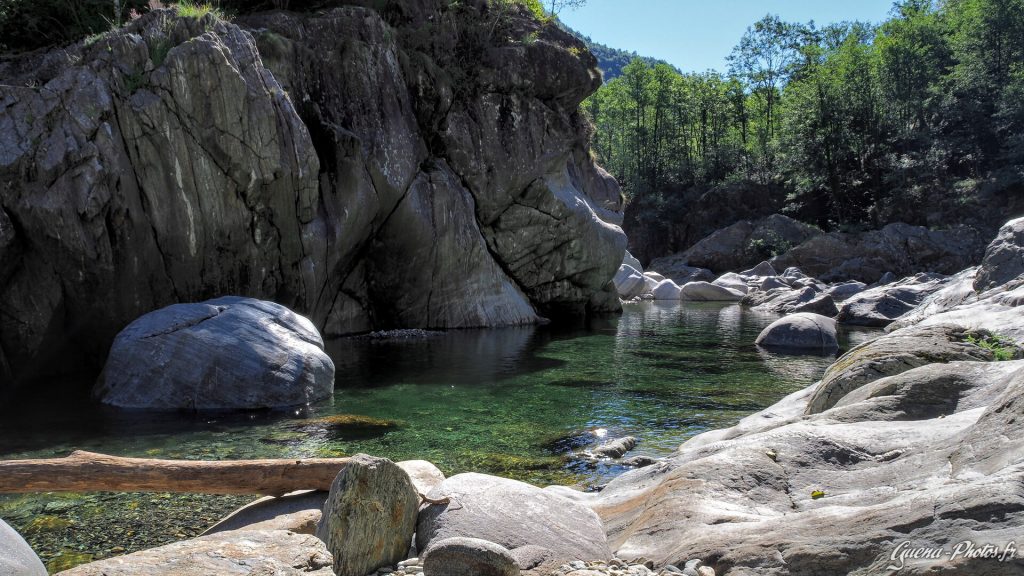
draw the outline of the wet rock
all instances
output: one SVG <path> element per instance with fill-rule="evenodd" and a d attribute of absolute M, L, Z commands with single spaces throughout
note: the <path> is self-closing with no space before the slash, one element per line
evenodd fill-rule
<path fill-rule="evenodd" d="M 682 286 L 680 293 L 680 299 L 684 301 L 740 301 L 744 294 L 739 291 L 705 282 L 691 282 Z"/>
<path fill-rule="evenodd" d="M 495 543 L 474 538 L 454 537 L 434 541 L 425 552 L 423 558 L 423 567 L 425 576 L 518 576 L 520 572 L 519 566 L 509 550 Z"/>
<path fill-rule="evenodd" d="M 764 329 L 756 339 L 756 344 L 763 347 L 784 350 L 802 350 L 824 352 L 832 351 L 838 349 L 835 320 L 818 314 L 808 313 L 796 313 L 777 320 Z"/>
<path fill-rule="evenodd" d="M 140 317 L 121 332 L 115 340 L 102 375 L 94 388 L 93 395 L 104 404 L 124 408 L 157 409 L 252 409 L 305 404 L 331 396 L 334 384 L 334 365 L 324 350 L 323 340 L 309 320 L 275 303 L 236 297 L 225 297 L 196 304 L 177 304 Z"/>
<path fill-rule="evenodd" d="M 382 567 L 395 564 L 405 558 L 415 530 L 419 498 L 407 473 L 389 460 L 363 455 L 355 455 L 335 479 L 324 507 L 323 519 L 316 535 L 325 542 L 334 559 L 333 566 L 336 576 L 364 576 Z"/>
<path fill-rule="evenodd" d="M 976 292 L 982 292 L 1007 283 L 1024 273 L 1024 218 L 1019 218 L 1008 222 L 1001 227 L 997 236 L 988 246 L 974 282 L 974 288 Z"/>
<path fill-rule="evenodd" d="M 638 441 L 635 437 L 630 436 L 626 436 L 607 443 L 597 447 L 592 450 L 593 454 L 600 457 L 619 458 L 631 450 L 637 445 Z"/>
<path fill-rule="evenodd" d="M 86 564 L 61 573 L 67 576 L 156 576 L 259 575 L 272 574 L 286 576 L 312 575 L 319 576 L 334 576 L 331 567 L 332 559 L 323 542 L 311 535 L 302 535 L 280 530 L 260 531 L 229 531 L 174 543 L 156 548 Z"/>
<path fill-rule="evenodd" d="M 449 499 L 447 503 L 429 505 L 420 512 L 416 534 L 417 549 L 425 550 L 435 541 L 453 537 L 473 537 L 493 542 L 511 550 L 530 545 L 542 547 L 552 551 L 552 560 L 560 563 L 583 558 L 611 558 L 603 527 L 595 513 L 582 504 L 518 481 L 472 473 L 465 473 L 448 478 L 428 495 L 433 500 Z"/>
<path fill-rule="evenodd" d="M 17 532 L 2 520 L 0 520 L 0 575 L 7 576 L 45 576 L 49 573 L 33 550 Z"/>

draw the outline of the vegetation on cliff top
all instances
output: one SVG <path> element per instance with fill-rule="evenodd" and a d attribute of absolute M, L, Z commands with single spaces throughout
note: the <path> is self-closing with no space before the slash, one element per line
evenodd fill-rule
<path fill-rule="evenodd" d="M 749 28 L 732 53 L 728 73 L 681 74 L 667 65 L 635 60 L 585 104 L 598 129 L 594 145 L 600 162 L 622 181 L 633 202 L 626 219 L 629 235 L 671 248 L 673 224 L 687 217 L 685 194 L 694 189 L 712 190 L 720 184 L 755 185 L 778 198 L 789 214 L 828 229 L 875 228 L 895 220 L 935 227 L 959 222 L 986 227 L 998 226 L 1015 201 L 1020 210 L 1024 171 L 1024 0 L 905 0 L 897 4 L 890 19 L 880 25 L 847 22 L 822 27 L 784 22 L 770 15 Z"/>

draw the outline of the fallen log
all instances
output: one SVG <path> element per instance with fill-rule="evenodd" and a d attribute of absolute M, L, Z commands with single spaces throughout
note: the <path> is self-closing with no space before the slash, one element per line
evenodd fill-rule
<path fill-rule="evenodd" d="M 301 489 L 328 490 L 338 473 L 348 462 L 348 458 L 326 459 L 282 459 L 223 461 L 168 460 L 119 457 L 83 451 L 77 451 L 63 458 L 0 461 L 0 493 L 121 491 L 126 492 L 178 492 L 216 494 L 253 494 L 277 496 Z"/>

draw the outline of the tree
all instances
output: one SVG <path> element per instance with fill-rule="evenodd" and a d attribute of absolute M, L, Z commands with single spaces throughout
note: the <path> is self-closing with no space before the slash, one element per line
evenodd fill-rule
<path fill-rule="evenodd" d="M 585 5 L 587 0 L 546 0 L 546 10 L 551 16 L 556 17 L 563 9 L 576 9 Z"/>

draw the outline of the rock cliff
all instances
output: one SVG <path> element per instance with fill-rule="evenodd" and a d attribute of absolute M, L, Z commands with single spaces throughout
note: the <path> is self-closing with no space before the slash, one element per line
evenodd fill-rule
<path fill-rule="evenodd" d="M 309 316 L 326 337 L 394 327 L 450 328 L 509 325 L 609 308 L 601 294 L 621 263 L 626 241 L 620 227 L 623 204 L 618 186 L 588 155 L 589 128 L 577 105 L 601 83 L 595 60 L 578 40 L 519 11 L 496 13 L 483 2 L 376 2 L 373 9 L 345 1 L 318 12 L 267 12 L 223 22 L 214 16 L 183 18 L 168 10 L 156 10 L 114 32 L 68 47 L 0 63 L 0 385 L 37 376 L 53 366 L 96 368 L 117 332 L 136 317 L 163 306 L 231 294 L 273 300 Z"/>

